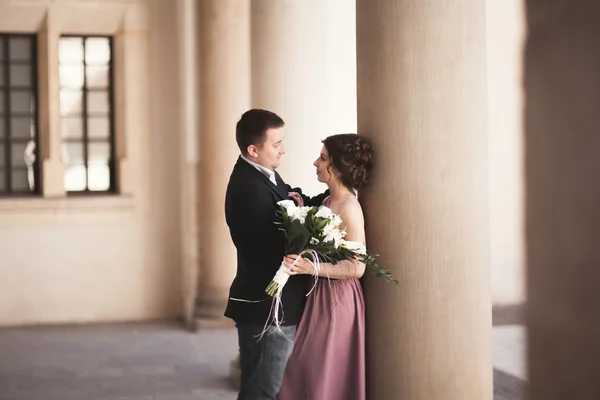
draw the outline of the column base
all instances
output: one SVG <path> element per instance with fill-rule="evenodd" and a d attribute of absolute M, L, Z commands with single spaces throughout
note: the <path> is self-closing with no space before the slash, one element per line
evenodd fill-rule
<path fill-rule="evenodd" d="M 223 296 L 221 296 L 217 293 L 210 294 L 207 290 L 203 290 L 204 298 L 198 298 L 196 301 L 195 318 L 195 330 L 206 329 L 215 329 L 232 328 L 235 326 L 233 320 L 227 318 L 223 315 L 227 305 L 227 301 L 222 299 Z"/>
<path fill-rule="evenodd" d="M 195 319 L 195 327 L 194 327 L 196 331 L 210 329 L 230 329 L 235 327 L 235 323 L 231 319 L 224 317 L 211 318 L 205 317 L 198 317 L 198 315 Z"/>
<path fill-rule="evenodd" d="M 65 195 L 64 181 L 65 167 L 61 160 L 55 160 L 45 159 L 42 164 L 42 188 L 44 197 L 64 197 Z"/>
<path fill-rule="evenodd" d="M 492 314 L 493 326 L 509 325 L 520 324 L 525 324 L 525 315 L 526 303 L 515 303 L 513 304 L 493 305 L 492 310 Z"/>

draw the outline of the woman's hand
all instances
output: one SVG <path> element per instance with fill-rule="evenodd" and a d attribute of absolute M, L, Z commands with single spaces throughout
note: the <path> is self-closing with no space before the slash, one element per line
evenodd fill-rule
<path fill-rule="evenodd" d="M 302 197 L 296 192 L 289 192 L 288 195 L 294 201 L 298 207 L 300 207 L 304 206 L 304 202 Z"/>
<path fill-rule="evenodd" d="M 308 260 L 299 256 L 294 254 L 290 254 L 284 258 L 284 264 L 288 268 L 287 272 L 289 275 L 308 274 L 313 275 L 315 271 L 313 264 Z"/>

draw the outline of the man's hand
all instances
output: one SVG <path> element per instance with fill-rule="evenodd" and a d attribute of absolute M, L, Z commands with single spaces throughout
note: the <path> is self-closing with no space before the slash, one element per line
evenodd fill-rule
<path fill-rule="evenodd" d="M 307 274 L 311 275 L 315 273 L 315 269 L 312 263 L 308 260 L 298 256 L 299 255 L 291 254 L 284 258 L 284 264 L 288 268 L 287 273 L 290 275 Z"/>
<path fill-rule="evenodd" d="M 300 207 L 304 206 L 304 202 L 303 199 L 300 194 L 299 194 L 295 192 L 289 192 L 288 195 L 294 201 L 298 207 Z"/>

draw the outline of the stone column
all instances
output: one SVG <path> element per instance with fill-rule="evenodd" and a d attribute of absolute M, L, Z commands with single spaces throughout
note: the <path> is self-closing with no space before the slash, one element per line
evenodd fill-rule
<path fill-rule="evenodd" d="M 64 166 L 61 155 L 60 111 L 59 92 L 59 41 L 60 35 L 52 19 L 53 13 L 49 12 L 44 23 L 44 27 L 39 33 L 38 39 L 39 67 L 38 71 L 39 89 L 39 104 L 43 106 L 39 108 L 39 126 L 41 177 L 41 182 L 36 182 L 36 186 L 41 184 L 44 197 L 65 197 L 64 180 Z"/>
<path fill-rule="evenodd" d="M 196 0 L 178 0 L 178 37 L 180 60 L 180 91 L 182 131 L 181 164 L 182 185 L 181 190 L 181 238 L 182 282 L 182 297 L 185 323 L 189 328 L 196 328 L 196 301 L 198 293 L 199 261 L 199 215 L 198 188 L 199 178 L 198 147 L 198 84 L 197 75 L 198 71 L 197 42 L 198 34 Z"/>
<path fill-rule="evenodd" d="M 600 3 L 592 0 L 571 3 L 559 1 L 529 1 L 527 5 L 528 39 L 525 50 L 525 89 L 526 95 L 525 142 L 527 275 L 528 303 L 528 337 L 530 392 L 528 398 L 533 400 L 600 399 L 600 312 L 600 186 L 599 182 L 600 162 L 600 24 Z"/>
<path fill-rule="evenodd" d="M 200 47 L 200 156 L 199 208 L 201 232 L 200 268 L 197 316 L 201 326 L 212 326 L 217 321 L 230 321 L 222 319 L 228 296 L 228 291 L 236 270 L 236 251 L 231 241 L 224 213 L 225 193 L 230 174 L 239 154 L 235 139 L 235 124 L 250 105 L 250 49 L 249 0 L 200 0 L 199 5 Z"/>
<path fill-rule="evenodd" d="M 294 186 L 300 186 L 311 194 L 321 193 L 326 187 L 317 181 L 312 164 L 320 153 L 322 139 L 332 134 L 356 132 L 356 83 L 355 2 L 346 0 L 261 0 L 252 2 L 252 106 L 256 108 L 266 108 L 280 115 L 286 123 L 286 135 L 285 144 L 287 151 L 278 170 L 286 182 Z"/>
<path fill-rule="evenodd" d="M 357 0 L 358 104 L 358 133 L 370 139 L 374 148 L 375 168 L 372 184 L 361 192 L 367 227 L 367 241 L 370 251 L 381 254 L 381 261 L 389 267 L 401 284 L 397 288 L 368 275 L 366 280 L 367 330 L 367 398 L 421 400 L 492 400 L 491 315 L 489 259 L 488 140 L 486 129 L 486 57 L 485 0 L 467 0 L 441 3 L 434 0 Z"/>

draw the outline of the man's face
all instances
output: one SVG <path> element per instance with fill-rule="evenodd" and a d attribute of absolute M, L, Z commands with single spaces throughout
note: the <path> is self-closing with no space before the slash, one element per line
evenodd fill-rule
<path fill-rule="evenodd" d="M 252 160 L 260 165 L 272 170 L 274 170 L 279 166 L 281 157 L 285 152 L 285 148 L 283 143 L 284 135 L 284 127 L 272 128 L 267 130 L 265 134 L 265 139 L 262 145 L 256 146 L 252 145 L 248 147 L 248 152 Z"/>

